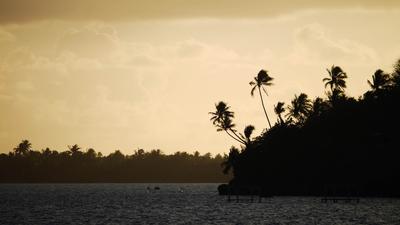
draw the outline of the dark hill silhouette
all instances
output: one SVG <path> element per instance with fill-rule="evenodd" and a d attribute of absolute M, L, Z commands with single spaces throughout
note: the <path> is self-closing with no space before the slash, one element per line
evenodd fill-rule
<path fill-rule="evenodd" d="M 392 73 L 386 73 L 381 70 L 377 70 L 368 81 L 371 89 L 357 99 L 347 96 L 345 92 L 347 75 L 341 67 L 333 66 L 327 70 L 329 76 L 323 80 L 327 89 L 327 98 L 323 99 L 319 97 L 313 100 L 303 93 L 296 95 L 289 105 L 285 109 L 283 101 L 276 104 L 275 111 L 279 119 L 273 127 L 265 130 L 261 135 L 251 140 L 251 144 L 243 145 L 240 149 L 232 147 L 225 163 L 224 173 L 232 170 L 233 177 L 229 184 L 231 188 L 246 186 L 259 186 L 273 195 L 341 195 L 356 194 L 362 196 L 393 196 L 400 197 L 400 153 L 399 134 L 400 122 L 399 118 L 400 112 L 400 60 L 398 60 Z M 282 117 L 286 111 L 286 119 Z M 229 189 L 224 186 L 221 190 Z"/>

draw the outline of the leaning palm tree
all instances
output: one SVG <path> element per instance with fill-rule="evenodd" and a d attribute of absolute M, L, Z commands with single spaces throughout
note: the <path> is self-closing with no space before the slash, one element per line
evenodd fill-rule
<path fill-rule="evenodd" d="M 312 106 L 311 100 L 309 100 L 307 95 L 303 93 L 302 92 L 299 96 L 295 95 L 295 98 L 291 101 L 291 105 L 289 106 L 288 107 L 288 111 L 287 116 L 290 118 L 294 118 L 299 124 L 303 124 L 305 121 L 310 112 L 311 112 Z"/>
<path fill-rule="evenodd" d="M 285 111 L 284 104 L 286 103 L 282 102 L 278 102 L 276 106 L 274 107 L 274 111 L 277 115 L 279 119 L 279 123 L 282 124 L 284 124 L 284 121 L 282 117 L 282 113 L 286 112 Z"/>
<path fill-rule="evenodd" d="M 385 73 L 383 70 L 379 69 L 372 75 L 372 81 L 368 80 L 368 83 L 374 92 L 379 91 L 389 86 L 391 81 L 390 78 L 389 74 Z"/>
<path fill-rule="evenodd" d="M 232 120 L 233 117 L 234 119 L 234 113 L 231 111 L 229 111 L 230 108 L 225 102 L 221 101 L 217 104 L 215 104 L 216 110 L 215 112 L 209 112 L 212 116 L 210 120 L 212 120 L 213 125 L 217 126 L 217 131 L 225 131 L 230 137 L 239 142 L 242 144 L 246 144 L 246 141 L 243 139 L 235 132 L 238 132 L 234 129 L 235 125 Z"/>
<path fill-rule="evenodd" d="M 269 76 L 268 72 L 266 70 L 262 70 L 258 73 L 257 77 L 254 77 L 254 81 L 252 81 L 249 83 L 252 87 L 251 92 L 251 96 L 254 96 L 254 92 L 257 87 L 260 97 L 262 106 L 266 117 L 270 128 L 271 128 L 271 124 L 266 110 L 261 90 L 261 88 L 268 97 L 268 94 L 265 88 L 266 86 L 270 86 L 274 84 L 272 82 L 273 78 Z"/>
<path fill-rule="evenodd" d="M 246 145 L 246 141 L 240 137 L 237 133 L 237 130 L 233 128 L 236 126 L 232 121 L 231 118 L 225 117 L 222 121 L 221 123 L 216 125 L 217 127 L 217 132 L 224 131 L 232 138 L 242 144 Z"/>
<path fill-rule="evenodd" d="M 323 82 L 325 82 L 325 87 L 329 86 L 332 92 L 334 91 L 332 90 L 337 90 L 344 91 L 344 88 L 346 88 L 346 84 L 345 79 L 347 78 L 347 74 L 343 71 L 341 67 L 332 65 L 331 69 L 326 69 L 329 75 L 329 77 L 323 79 Z"/>

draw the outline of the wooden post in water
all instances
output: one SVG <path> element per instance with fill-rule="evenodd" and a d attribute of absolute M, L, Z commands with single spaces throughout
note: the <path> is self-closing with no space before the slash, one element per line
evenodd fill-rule
<path fill-rule="evenodd" d="M 228 202 L 232 201 L 231 200 L 231 189 L 232 188 L 228 187 Z"/>

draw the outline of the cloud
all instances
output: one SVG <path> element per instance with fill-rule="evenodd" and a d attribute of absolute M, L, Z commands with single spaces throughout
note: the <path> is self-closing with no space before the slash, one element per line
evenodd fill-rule
<path fill-rule="evenodd" d="M 285 0 L 277 1 L 255 0 L 244 1 L 236 0 L 169 0 L 157 1 L 135 0 L 116 0 L 112 1 L 106 0 L 71 0 L 67 1 L 61 0 L 37 0 L 33 1 L 19 0 L 2 0 L 0 3 L 0 23 L 16 23 L 40 20 L 56 19 L 63 20 L 101 20 L 105 21 L 116 20 L 138 20 L 161 19 L 191 18 L 198 17 L 227 18 L 241 18 L 268 17 L 300 10 L 321 8 L 321 9 L 344 8 L 383 9 L 399 8 L 400 4 L 399 0 L 385 0 L 384 2 L 377 0 L 339 0 L 333 1 L 301 0 L 297 1 Z"/>
<path fill-rule="evenodd" d="M 349 62 L 349 61 L 366 63 L 371 62 L 376 62 L 377 58 L 378 58 L 376 52 L 371 48 L 355 41 L 343 39 L 334 38 L 330 31 L 319 24 L 314 23 L 301 27 L 295 31 L 294 38 L 295 43 L 293 52 L 290 56 L 291 61 L 297 64 L 301 64 L 306 65 L 315 62 L 319 64 L 323 61 L 330 62 Z"/>
<path fill-rule="evenodd" d="M 14 35 L 9 32 L 8 32 L 0 27 L 0 43 L 4 42 L 8 42 L 16 40 L 15 39 Z"/>
<path fill-rule="evenodd" d="M 3 69 L 7 68 L 7 69 L 11 70 L 15 67 L 17 67 L 27 65 L 32 65 L 35 61 L 35 55 L 31 52 L 30 52 L 28 48 L 24 47 L 19 47 L 8 53 L 4 59 L 2 63 L 3 63 Z"/>
<path fill-rule="evenodd" d="M 68 31 L 63 35 L 59 41 L 58 46 L 58 51 L 62 53 L 63 52 L 70 52 L 84 58 L 98 58 L 105 59 L 113 56 L 113 54 L 119 46 L 118 45 L 119 41 L 116 35 L 116 32 L 111 28 L 107 30 L 102 27 L 94 27 L 90 26 L 83 29 L 73 29 Z"/>

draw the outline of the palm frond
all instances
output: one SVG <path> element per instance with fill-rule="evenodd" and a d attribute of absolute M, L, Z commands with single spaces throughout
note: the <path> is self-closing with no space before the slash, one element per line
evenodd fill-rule
<path fill-rule="evenodd" d="M 251 90 L 250 94 L 252 95 L 250 96 L 254 96 L 254 92 L 257 87 L 258 86 L 254 86 Z"/>

